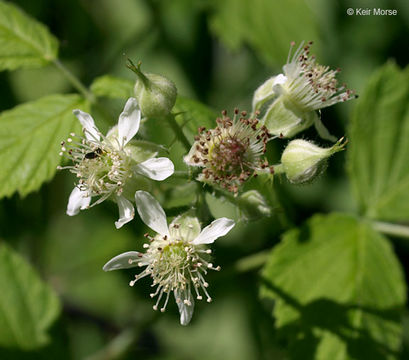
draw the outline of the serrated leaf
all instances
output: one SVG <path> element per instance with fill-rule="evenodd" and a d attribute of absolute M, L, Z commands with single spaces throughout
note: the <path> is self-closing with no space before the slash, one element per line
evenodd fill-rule
<path fill-rule="evenodd" d="M 193 135 L 197 135 L 198 127 L 206 127 L 206 129 L 210 129 L 216 127 L 216 122 L 217 114 L 212 109 L 205 105 L 195 100 L 190 99 L 178 96 L 174 107 L 172 112 L 176 114 L 180 114 L 175 118 L 181 126 L 189 132 L 189 137 L 193 139 Z"/>
<path fill-rule="evenodd" d="M 42 183 L 52 178 L 61 159 L 59 155 L 61 141 L 66 139 L 70 132 L 77 131 L 81 129 L 78 121 L 72 113 L 72 109 L 79 108 L 85 111 L 87 106 L 84 99 L 77 95 L 52 95 L 21 105 L 0 114 L 0 161 L 2 168 L 0 175 L 0 197 L 9 196 L 17 191 L 23 196 L 39 188 Z"/>
<path fill-rule="evenodd" d="M 20 67 L 36 67 L 44 65 L 56 59 L 58 51 L 58 41 L 48 30 L 45 26 L 26 14 L 14 5 L 8 2 L 0 1 L 0 70 L 13 70 Z"/>
<path fill-rule="evenodd" d="M 369 81 L 354 110 L 349 130 L 350 146 L 348 150 L 349 174 L 354 187 L 355 193 L 363 212 L 369 217 L 386 220 L 407 220 L 409 216 L 409 144 L 407 140 L 409 136 L 409 70 L 400 70 L 396 65 L 389 63 L 376 72 Z"/>
<path fill-rule="evenodd" d="M 4 244 L 0 244 L 0 286 L 1 290 L 0 303 L 0 346 L 7 347 L 17 347 L 28 350 L 40 347 L 48 342 L 47 330 L 59 314 L 60 308 L 59 300 L 51 288 L 42 281 L 31 266 L 20 256 Z"/>
<path fill-rule="evenodd" d="M 276 65 L 282 63 L 286 60 L 289 49 L 289 45 L 291 41 L 299 42 L 303 40 L 309 41 L 317 39 L 317 28 L 318 22 L 309 4 L 303 0 L 276 1 L 266 0 L 227 0 L 223 1 L 211 0 L 211 4 L 214 11 L 210 20 L 210 26 L 214 33 L 219 36 L 224 43 L 232 49 L 236 49 L 244 44 L 249 45 L 255 49 L 259 55 L 267 64 Z"/>
<path fill-rule="evenodd" d="M 134 83 L 130 80 L 116 77 L 109 75 L 105 75 L 95 79 L 92 84 L 90 88 L 93 93 L 97 96 L 103 96 L 116 99 L 114 98 L 127 99 L 133 96 L 133 91 Z"/>
<path fill-rule="evenodd" d="M 289 338 L 293 359 L 334 359 L 338 360 L 355 359 L 396 359 L 401 343 L 401 331 L 400 314 L 405 302 L 406 288 L 401 268 L 388 240 L 374 230 L 367 224 L 347 215 L 334 214 L 326 216 L 314 216 L 304 227 L 287 232 L 284 236 L 282 243 L 274 249 L 263 271 L 264 284 L 261 293 L 263 298 L 276 300 L 274 314 L 279 333 Z"/>

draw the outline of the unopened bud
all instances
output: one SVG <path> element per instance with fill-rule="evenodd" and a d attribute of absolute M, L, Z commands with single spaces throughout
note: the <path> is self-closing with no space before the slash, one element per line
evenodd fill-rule
<path fill-rule="evenodd" d="M 140 69 L 140 62 L 136 67 L 128 58 L 129 64 L 127 65 L 138 77 L 134 89 L 134 93 L 142 113 L 145 117 L 164 117 L 170 113 L 176 101 L 177 91 L 175 84 L 164 76 L 150 73 L 143 73 Z"/>
<path fill-rule="evenodd" d="M 311 181 L 321 174 L 325 170 L 328 158 L 333 154 L 344 149 L 346 142 L 342 137 L 336 144 L 329 148 L 322 148 L 310 142 L 303 140 L 294 140 L 290 142 L 282 154 L 281 161 L 285 174 L 290 182 L 296 184 L 301 184 Z"/>

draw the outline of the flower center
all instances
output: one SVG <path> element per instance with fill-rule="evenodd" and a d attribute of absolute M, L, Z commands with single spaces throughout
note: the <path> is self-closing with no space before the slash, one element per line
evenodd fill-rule
<path fill-rule="evenodd" d="M 188 294 L 190 294 L 194 291 L 198 300 L 202 299 L 199 290 L 203 291 L 207 298 L 208 303 L 212 300 L 207 291 L 208 284 L 204 278 L 208 269 L 220 271 L 220 267 L 215 267 L 209 262 L 210 258 L 211 250 L 202 245 L 195 245 L 179 237 L 177 239 L 159 235 L 153 238 L 146 234 L 144 235 L 151 241 L 143 246 L 147 249 L 145 254 L 140 254 L 140 258 L 136 260 L 130 260 L 130 264 L 134 261 L 138 262 L 140 266 L 146 266 L 145 270 L 135 276 L 135 280 L 130 281 L 131 287 L 140 279 L 148 275 L 153 279 L 153 286 L 157 286 L 156 291 L 150 295 L 152 298 L 157 296 L 157 301 L 153 308 L 157 310 L 163 295 L 167 297 L 160 311 L 164 311 L 167 305 L 169 294 L 174 291 L 184 294 L 184 299 L 180 299 L 187 305 L 191 305 Z"/>
<path fill-rule="evenodd" d="M 266 145 L 270 136 L 264 126 L 259 126 L 257 119 L 248 119 L 245 111 L 240 114 L 236 109 L 233 119 L 229 118 L 224 110 L 223 117 L 216 120 L 218 125 L 216 128 L 206 131 L 202 128 L 199 128 L 199 134 L 196 138 L 195 148 L 196 152 L 192 155 L 192 159 L 195 164 L 204 167 L 198 180 L 213 182 L 226 189 L 232 192 L 237 192 L 239 186 L 252 176 L 257 169 L 266 167 L 265 162 L 261 160 L 261 156 L 266 152 Z"/>
<path fill-rule="evenodd" d="M 62 150 L 60 155 L 65 155 L 73 162 L 73 166 L 59 167 L 59 169 L 68 169 L 79 178 L 77 186 L 83 191 L 87 191 L 89 196 L 100 196 L 104 199 L 115 193 L 120 196 L 126 181 L 132 174 L 130 170 L 130 160 L 123 148 L 115 146 L 108 139 L 104 138 L 103 141 L 90 141 L 82 137 L 77 137 L 73 132 L 66 142 L 62 142 Z"/>
<path fill-rule="evenodd" d="M 245 157 L 248 147 L 248 143 L 244 145 L 241 140 L 235 137 L 229 138 L 223 138 L 219 143 L 215 144 L 210 156 L 211 160 L 214 164 L 216 169 L 218 169 L 236 174 L 236 175 L 240 173 L 245 165 Z"/>
<path fill-rule="evenodd" d="M 315 56 L 310 56 L 310 47 L 313 42 L 309 42 L 306 46 L 300 45 L 293 55 L 290 62 L 291 53 L 295 43 L 291 43 L 291 47 L 288 57 L 287 63 L 284 67 L 284 72 L 290 78 L 283 86 L 286 88 L 288 97 L 303 110 L 315 110 L 332 105 L 338 102 L 345 101 L 355 98 L 354 91 L 347 89 L 345 85 L 338 86 L 338 82 L 336 76 L 340 71 L 340 69 L 333 70 L 328 66 L 319 65 L 316 61 Z"/>

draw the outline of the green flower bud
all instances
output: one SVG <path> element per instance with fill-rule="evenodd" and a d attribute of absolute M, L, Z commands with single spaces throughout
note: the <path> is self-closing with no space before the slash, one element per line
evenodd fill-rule
<path fill-rule="evenodd" d="M 238 204 L 245 217 L 249 220 L 256 220 L 261 218 L 271 216 L 271 209 L 268 205 L 263 197 L 257 190 L 251 190 L 244 193 L 238 197 Z"/>
<path fill-rule="evenodd" d="M 301 184 L 311 181 L 321 174 L 325 170 L 327 163 L 327 159 L 333 154 L 344 149 L 346 142 L 342 137 L 335 145 L 329 148 L 322 148 L 310 142 L 303 140 L 294 140 L 290 142 L 284 151 L 281 158 L 282 168 L 290 182 L 296 184 Z"/>
<path fill-rule="evenodd" d="M 135 96 L 137 100 L 142 113 L 145 117 L 163 117 L 168 115 L 171 111 L 176 101 L 177 91 L 175 84 L 164 76 L 150 73 L 143 73 L 140 69 L 140 62 L 137 67 L 128 58 L 129 64 L 127 65 L 138 77 L 134 89 Z"/>

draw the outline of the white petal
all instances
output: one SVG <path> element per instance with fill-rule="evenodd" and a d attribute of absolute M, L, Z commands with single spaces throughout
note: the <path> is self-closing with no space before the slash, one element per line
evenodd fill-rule
<path fill-rule="evenodd" d="M 188 154 L 183 157 L 183 159 L 186 164 L 190 166 L 203 166 L 203 163 L 201 162 L 197 162 L 197 163 L 193 160 L 193 156 L 196 154 L 200 159 L 200 153 L 196 150 L 197 144 L 198 146 L 198 141 L 195 141 L 192 146 Z"/>
<path fill-rule="evenodd" d="M 274 86 L 279 84 L 280 85 L 284 84 L 287 80 L 287 78 L 284 74 L 280 74 L 276 76 L 272 85 L 274 88 Z"/>
<path fill-rule="evenodd" d="M 217 238 L 225 235 L 235 226 L 235 222 L 233 220 L 226 218 L 221 218 L 214 220 L 209 226 L 205 227 L 196 239 L 192 241 L 192 244 L 198 245 L 201 244 L 209 244 L 214 242 Z"/>
<path fill-rule="evenodd" d="M 167 178 L 173 174 L 174 170 L 174 165 L 170 159 L 163 157 L 158 158 L 152 158 L 145 161 L 135 166 L 134 168 L 136 172 L 149 178 L 158 181 L 163 180 Z"/>
<path fill-rule="evenodd" d="M 176 303 L 177 303 L 180 315 L 180 321 L 181 325 L 188 325 L 191 320 L 194 310 L 194 300 L 192 295 L 190 291 L 188 291 L 174 290 L 174 295 Z M 185 304 L 183 300 L 188 300 L 190 303 L 190 305 Z"/>
<path fill-rule="evenodd" d="M 88 195 L 86 191 L 81 191 L 78 187 L 74 187 L 74 188 L 71 193 L 69 199 L 66 212 L 68 216 L 73 216 L 79 213 L 80 210 L 86 209 L 89 205 L 91 201 L 91 197 L 89 196 Z"/>
<path fill-rule="evenodd" d="M 82 111 L 78 109 L 74 109 L 76 110 L 73 110 L 74 115 L 77 117 L 81 124 L 84 129 L 85 136 L 87 140 L 94 141 L 100 141 L 100 137 L 98 128 L 97 128 L 91 115 Z"/>
<path fill-rule="evenodd" d="M 135 199 L 138 213 L 145 224 L 160 235 L 165 235 L 169 236 L 169 232 L 167 224 L 166 215 L 163 209 L 156 199 L 148 193 L 144 191 L 137 191 L 135 194 Z"/>
<path fill-rule="evenodd" d="M 129 251 L 131 252 L 126 252 L 119 255 L 115 257 L 110 260 L 103 266 L 103 270 L 106 271 L 110 271 L 119 269 L 123 269 L 130 268 L 138 266 L 138 263 L 141 258 L 141 253 L 134 251 Z M 130 260 L 132 260 L 132 263 L 130 263 Z"/>
<path fill-rule="evenodd" d="M 141 116 L 141 113 L 139 109 L 138 104 L 136 99 L 131 97 L 128 100 L 125 105 L 123 112 L 120 114 L 118 122 L 118 135 L 121 146 L 124 146 L 135 136 L 139 129 Z"/>
<path fill-rule="evenodd" d="M 114 222 L 117 229 L 121 228 L 122 226 L 130 221 L 134 218 L 135 213 L 134 208 L 131 202 L 124 197 L 122 196 L 117 196 L 116 199 L 118 205 L 119 211 L 119 217 L 118 221 Z"/>

